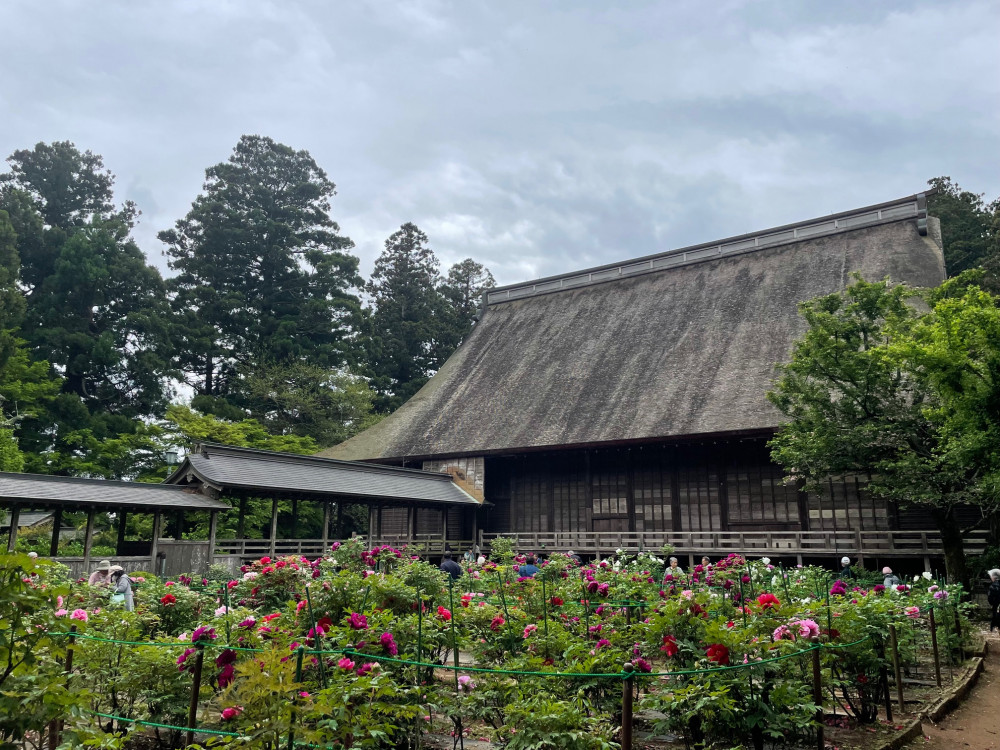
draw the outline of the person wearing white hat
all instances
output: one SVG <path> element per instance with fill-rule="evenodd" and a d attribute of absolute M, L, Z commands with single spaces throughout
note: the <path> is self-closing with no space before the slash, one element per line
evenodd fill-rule
<path fill-rule="evenodd" d="M 851 568 L 851 559 L 847 556 L 841 557 L 842 568 L 838 576 L 842 579 L 851 579 L 856 576 Z"/>
<path fill-rule="evenodd" d="M 881 570 L 884 577 L 883 584 L 886 589 L 900 585 L 901 582 L 898 576 L 895 575 L 891 567 L 886 566 Z"/>
<path fill-rule="evenodd" d="M 91 574 L 88 580 L 89 585 L 94 586 L 106 586 L 110 583 L 111 573 L 111 563 L 107 560 L 102 560 L 98 565 L 97 569 Z"/>
<path fill-rule="evenodd" d="M 112 593 L 112 602 L 123 604 L 126 610 L 130 612 L 134 610 L 134 598 L 130 578 L 119 565 L 115 565 L 110 568 L 111 577 L 110 582 Z"/>

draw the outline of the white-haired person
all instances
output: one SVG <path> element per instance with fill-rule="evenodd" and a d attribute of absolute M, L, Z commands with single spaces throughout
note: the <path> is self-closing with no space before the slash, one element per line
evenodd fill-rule
<path fill-rule="evenodd" d="M 847 556 L 842 557 L 840 562 L 842 567 L 839 573 L 839 579 L 846 580 L 855 578 L 855 574 L 851 567 L 851 559 Z"/>
<path fill-rule="evenodd" d="M 990 633 L 996 628 L 1000 628 L 1000 569 L 995 569 L 988 571 L 991 580 L 987 594 L 987 599 L 991 608 Z"/>

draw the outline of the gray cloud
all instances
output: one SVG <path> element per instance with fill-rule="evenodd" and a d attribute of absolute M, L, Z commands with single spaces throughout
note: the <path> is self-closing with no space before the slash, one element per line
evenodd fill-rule
<path fill-rule="evenodd" d="M 100 153 L 118 176 L 119 198 L 136 200 L 144 212 L 137 236 L 154 263 L 166 267 L 155 233 L 183 215 L 200 187 L 205 167 L 225 159 L 241 133 L 260 132 L 312 153 L 339 186 L 333 214 L 354 242 L 366 273 L 389 233 L 407 220 L 422 226 L 445 265 L 470 255 L 488 264 L 502 282 L 512 282 L 803 219 L 915 192 L 930 177 L 947 173 L 969 188 L 1000 194 L 1000 12 L 994 2 L 781 3 L 757 2 L 502 3 L 418 1 L 349 3 L 254 0 L 149 3 L 8 0 L 3 13 L 7 31 L 0 53 L 0 154 L 47 140 L 68 139 Z"/>

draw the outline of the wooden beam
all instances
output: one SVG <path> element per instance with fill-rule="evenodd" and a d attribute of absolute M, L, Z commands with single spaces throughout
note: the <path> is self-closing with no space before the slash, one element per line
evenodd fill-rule
<path fill-rule="evenodd" d="M 117 514 L 117 530 L 116 553 L 119 556 L 123 555 L 123 550 L 125 542 L 127 515 L 127 511 L 121 509 Z"/>
<path fill-rule="evenodd" d="M 83 568 L 85 575 L 89 575 L 90 561 L 93 538 L 94 524 L 96 512 L 91 508 L 88 512 L 84 543 Z"/>
<path fill-rule="evenodd" d="M 238 539 L 246 539 L 246 532 L 245 528 L 247 500 L 245 497 L 240 497 L 238 503 L 238 513 L 237 536 Z"/>
<path fill-rule="evenodd" d="M 209 543 L 208 556 L 208 565 L 211 566 L 214 562 L 215 549 L 219 512 L 212 510 L 210 514 Z"/>
<path fill-rule="evenodd" d="M 277 523 L 278 515 L 278 499 L 273 497 L 272 502 L 269 537 L 270 541 L 270 554 L 274 557 L 276 550 Z"/>
<path fill-rule="evenodd" d="M 328 501 L 324 501 L 322 505 L 323 514 L 322 527 L 322 532 L 321 537 L 325 555 L 329 540 L 330 508 L 330 504 Z"/>
<path fill-rule="evenodd" d="M 337 501 L 335 528 L 335 535 L 341 539 L 345 536 L 343 526 L 343 503 L 342 499 Z"/>
<path fill-rule="evenodd" d="M 14 504 L 11 508 L 9 516 L 9 521 L 10 525 L 9 530 L 7 548 L 7 553 L 13 553 L 15 549 L 19 523 L 20 505 Z"/>
<path fill-rule="evenodd" d="M 415 522 L 416 508 L 413 504 L 407 506 L 406 533 L 407 539 L 412 541 L 415 537 Z"/>
<path fill-rule="evenodd" d="M 55 557 L 58 553 L 63 510 L 62 507 L 57 507 L 55 511 L 53 523 L 53 530 L 51 539 L 49 557 Z"/>
<path fill-rule="evenodd" d="M 158 576 L 159 572 L 157 568 L 158 542 L 162 532 L 162 514 L 159 510 L 153 513 L 153 520 L 152 537 L 150 550 L 151 562 L 151 571 Z"/>

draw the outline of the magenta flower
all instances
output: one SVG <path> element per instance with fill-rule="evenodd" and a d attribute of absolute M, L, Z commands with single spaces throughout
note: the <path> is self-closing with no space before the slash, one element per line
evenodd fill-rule
<path fill-rule="evenodd" d="M 219 688 L 223 689 L 229 686 L 234 681 L 235 673 L 234 665 L 230 663 L 225 665 L 220 672 L 217 679 Z"/>
<path fill-rule="evenodd" d="M 351 628 L 357 630 L 364 630 L 368 628 L 368 625 L 366 616 L 362 614 L 353 612 L 348 619 L 348 623 Z"/>
<path fill-rule="evenodd" d="M 234 719 L 239 716 L 242 712 L 242 707 L 235 706 L 225 708 L 221 713 L 221 717 L 223 721 L 229 721 Z"/>
<path fill-rule="evenodd" d="M 393 634 L 386 632 L 380 636 L 380 643 L 389 655 L 394 656 L 398 655 L 398 647 L 394 640 Z"/>
<path fill-rule="evenodd" d="M 347 671 L 352 671 L 355 667 L 355 662 L 345 656 L 338 661 L 338 667 Z"/>

